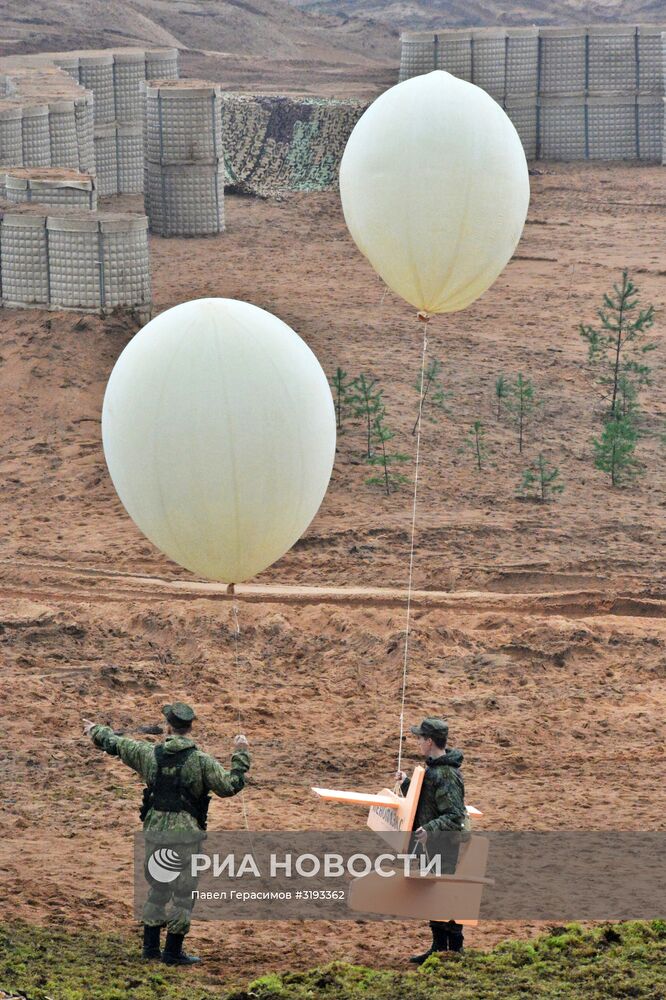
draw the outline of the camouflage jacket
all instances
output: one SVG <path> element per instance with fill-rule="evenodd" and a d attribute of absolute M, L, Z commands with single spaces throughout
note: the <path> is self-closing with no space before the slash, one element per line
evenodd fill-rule
<path fill-rule="evenodd" d="M 250 756 L 247 750 L 236 750 L 232 755 L 229 772 L 211 756 L 196 748 L 194 741 L 186 737 L 173 735 L 165 739 L 164 746 L 167 753 L 175 753 L 193 746 L 197 751 L 190 755 L 183 767 L 182 780 L 192 797 L 199 798 L 210 792 L 222 797 L 233 796 L 243 789 L 245 782 L 245 773 L 250 769 Z M 151 784 L 156 774 L 155 744 L 118 735 L 108 726 L 95 725 L 90 734 L 95 745 L 111 755 L 119 757 L 122 762 L 137 772 L 146 784 Z M 193 840 L 204 836 L 195 819 L 188 811 L 162 812 L 150 808 L 143 825 L 144 832 L 154 840 L 160 840 L 159 834 L 178 831 L 188 839 L 191 830 Z"/>
<path fill-rule="evenodd" d="M 429 757 L 426 762 L 426 769 L 417 808 L 413 829 L 423 828 L 429 833 L 439 831 L 458 831 L 462 830 L 466 815 L 464 796 L 464 782 L 460 767 L 464 755 L 457 749 L 447 749 L 442 755 L 436 758 Z M 410 779 L 406 778 L 401 787 L 404 795 L 409 787 Z"/>

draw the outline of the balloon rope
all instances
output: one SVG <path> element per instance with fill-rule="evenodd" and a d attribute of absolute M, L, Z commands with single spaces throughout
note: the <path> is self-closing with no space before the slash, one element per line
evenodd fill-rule
<path fill-rule="evenodd" d="M 234 643 L 235 657 L 237 700 L 238 728 L 242 734 L 243 724 L 241 708 L 241 690 L 240 663 L 239 654 L 240 632 L 238 606 L 235 595 L 232 602 L 232 610 L 234 625 Z M 243 817 L 246 832 L 250 830 L 249 823 L 247 805 L 243 788 L 240 792 Z"/>
<path fill-rule="evenodd" d="M 423 342 L 421 367 L 419 408 L 417 422 L 416 453 L 415 462 L 410 554 L 409 565 L 405 636 L 400 716 L 400 732 L 398 756 L 398 770 L 401 770 L 404 729 L 404 715 L 408 668 L 411 605 L 413 574 L 414 551 L 417 505 L 421 431 L 421 422 L 424 398 L 423 394 L 425 375 L 425 369 L 428 341 L 428 323 L 430 317 L 426 314 L 419 313 L 419 321 L 423 323 Z"/>

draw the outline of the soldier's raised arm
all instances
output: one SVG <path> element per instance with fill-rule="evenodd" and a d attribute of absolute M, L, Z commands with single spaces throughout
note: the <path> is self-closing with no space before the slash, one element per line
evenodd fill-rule
<path fill-rule="evenodd" d="M 90 720 L 84 720 L 84 732 L 90 736 L 95 746 L 112 756 L 116 756 L 125 764 L 140 774 L 144 780 L 148 780 L 154 760 L 154 745 L 147 741 L 135 740 L 116 734 L 111 727 L 92 723 Z"/>
<path fill-rule="evenodd" d="M 207 754 L 201 754 L 202 774 L 206 789 L 221 797 L 233 796 L 242 790 L 245 785 L 245 773 L 250 769 L 250 757 L 247 738 L 240 735 L 235 737 L 234 744 L 236 748 L 231 758 L 231 766 L 230 770 L 225 769 L 216 759 Z"/>

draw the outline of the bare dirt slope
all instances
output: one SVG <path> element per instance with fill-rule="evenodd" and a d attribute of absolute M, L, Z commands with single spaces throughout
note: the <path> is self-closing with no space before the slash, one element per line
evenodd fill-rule
<path fill-rule="evenodd" d="M 454 593 L 415 599 L 407 719 L 435 712 L 449 715 L 454 743 L 464 749 L 469 801 L 483 809 L 486 828 L 664 829 L 663 764 L 666 747 L 666 657 L 663 448 L 657 440 L 666 416 L 663 289 L 666 235 L 661 167 L 542 166 L 535 177 L 529 222 L 517 254 L 495 286 L 468 311 L 432 323 L 430 352 L 442 360 L 450 414 L 425 425 L 415 573 L 417 588 Z M 396 764 L 404 608 L 394 595 L 358 593 L 358 588 L 405 587 L 411 502 L 407 487 L 388 498 L 367 485 L 361 429 L 351 423 L 341 437 L 333 479 L 322 509 L 302 541 L 239 599 L 242 634 L 239 674 L 234 665 L 230 606 L 220 588 L 201 586 L 155 551 L 126 518 L 105 472 L 98 421 L 105 382 L 119 352 L 137 328 L 130 319 L 6 310 L 1 318 L 0 369 L 0 593 L 2 870 L 4 913 L 61 924 L 130 927 L 131 830 L 136 827 L 139 786 L 132 774 L 93 750 L 78 732 L 85 715 L 129 729 L 159 720 L 159 705 L 172 698 L 189 699 L 201 714 L 201 744 L 225 757 L 241 714 L 255 753 L 252 779 L 246 799 L 253 828 L 343 827 L 364 822 L 363 814 L 315 801 L 308 789 L 314 783 L 375 790 L 389 781 Z M 249 299 L 281 316 L 304 336 L 329 372 L 338 365 L 380 378 L 398 448 L 412 454 L 421 330 L 409 309 L 388 294 L 348 240 L 336 194 L 294 195 L 277 203 L 230 196 L 227 233 L 215 239 L 151 240 L 156 302 L 160 310 L 187 298 L 216 294 Z M 599 420 L 581 364 L 584 353 L 575 325 L 593 317 L 599 297 L 626 264 L 658 311 L 653 388 L 644 400 L 646 436 L 639 447 L 647 471 L 636 486 L 613 492 L 592 465 L 590 438 Z M 300 924 L 239 924 L 197 926 L 194 943 L 207 958 L 201 981 L 214 982 L 338 958 L 395 965 L 425 936 L 421 927 Z M 493 380 L 501 372 L 531 376 L 544 403 L 520 457 L 513 428 L 493 417 Z M 567 491 L 546 507 L 515 498 L 520 472 L 541 447 L 561 469 Z M 460 449 L 470 422 L 484 419 L 492 455 L 482 475 Z M 468 935 L 473 947 L 538 929 L 526 924 L 485 924 Z M 237 800 L 214 803 L 211 826 L 241 829 L 241 805 Z M 348 596 L 312 588 L 355 587 Z"/>
<path fill-rule="evenodd" d="M 198 0 L 92 0 L 84 5 L 76 0 L 26 0 L 18 5 L 12 0 L 0 0 L 0 55 L 129 46 L 177 46 L 181 51 L 185 75 L 209 77 L 227 85 L 243 89 L 314 92 L 343 94 L 352 70 L 357 94 L 366 87 L 371 94 L 396 81 L 399 56 L 398 31 L 384 24 L 371 24 L 357 17 L 309 14 L 290 5 L 286 0 Z"/>
<path fill-rule="evenodd" d="M 501 0 L 291 0 L 306 10 L 321 13 L 344 13 L 376 19 L 406 30 L 412 30 L 479 25 L 493 26 L 528 25 L 534 24 L 559 26 L 580 24 L 629 23 L 661 23 L 665 17 L 662 0 L 534 0 L 524 0 L 520 3 L 508 5 Z"/>

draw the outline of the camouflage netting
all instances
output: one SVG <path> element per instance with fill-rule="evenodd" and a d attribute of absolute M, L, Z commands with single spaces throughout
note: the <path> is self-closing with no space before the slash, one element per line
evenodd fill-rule
<path fill-rule="evenodd" d="M 289 191 L 314 191 L 337 187 L 339 165 L 348 137 L 368 104 L 359 101 L 235 94 L 223 93 L 223 145 L 225 164 L 225 185 L 233 190 L 267 197 Z"/>

